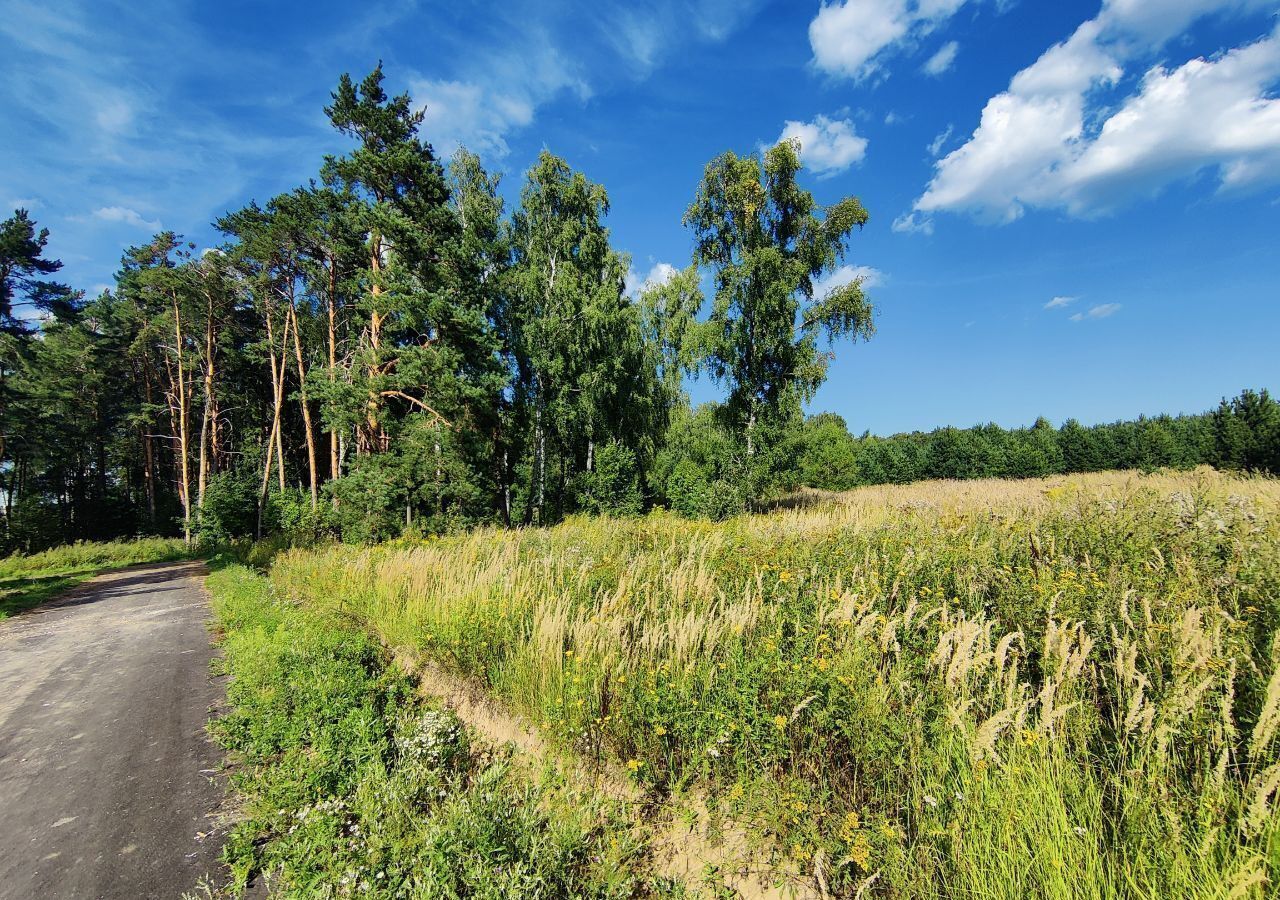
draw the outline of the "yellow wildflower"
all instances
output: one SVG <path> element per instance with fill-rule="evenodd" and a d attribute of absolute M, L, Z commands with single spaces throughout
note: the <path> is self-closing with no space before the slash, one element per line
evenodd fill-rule
<path fill-rule="evenodd" d="M 662 725 L 657 725 L 654 729 L 654 734 L 660 737 L 667 735 L 667 729 Z"/>
<path fill-rule="evenodd" d="M 644 765 L 643 761 L 632 758 L 626 762 L 626 767 L 630 772 L 635 773 Z"/>
<path fill-rule="evenodd" d="M 783 731 L 787 728 L 788 718 L 782 715 L 778 715 L 773 718 L 773 726 L 779 731 Z"/>
<path fill-rule="evenodd" d="M 855 812 L 851 811 L 845 815 L 842 820 L 839 833 L 842 841 L 846 843 L 851 843 L 856 835 L 861 825 L 859 815 Z"/>
<path fill-rule="evenodd" d="M 871 847 L 867 835 L 863 832 L 859 832 L 848 847 L 848 856 L 862 871 L 869 871 L 869 867 Z"/>

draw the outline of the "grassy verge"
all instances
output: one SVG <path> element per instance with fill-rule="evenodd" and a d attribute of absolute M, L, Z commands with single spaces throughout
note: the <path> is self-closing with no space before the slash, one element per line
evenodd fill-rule
<path fill-rule="evenodd" d="M 363 620 L 392 642 L 477 680 L 560 744 L 591 758 L 613 759 L 658 793 L 696 786 L 714 807 L 790 853 L 791 863 L 834 892 L 889 897 L 1094 897 L 1263 898 L 1280 880 L 1280 484 L 1201 473 L 1176 476 L 1097 476 L 1036 482 L 939 484 L 860 491 L 836 503 L 709 526 L 658 515 L 632 521 L 580 520 L 546 531 L 476 533 L 421 544 L 286 552 L 273 561 L 270 577 L 281 596 Z"/>
<path fill-rule="evenodd" d="M 189 558 L 190 550 L 178 539 L 147 538 L 131 541 L 80 543 L 63 546 L 32 555 L 14 555 L 0 560 L 0 620 L 34 607 L 100 572 L 135 564 L 167 561 Z"/>
<path fill-rule="evenodd" d="M 327 613 L 279 601 L 266 580 L 246 567 L 230 564 L 208 577 L 227 672 L 229 713 L 212 727 L 233 761 L 233 784 L 242 801 L 244 819 L 233 831 L 225 853 L 234 875 L 227 892 L 238 893 L 250 876 L 266 873 L 274 897 L 482 898 L 624 898 L 674 895 L 674 888 L 649 875 L 645 848 L 629 830 L 630 813 L 608 798 L 593 796 L 519 766 L 506 750 L 484 745 L 447 711 L 424 704 L 375 639 L 359 627 Z"/>

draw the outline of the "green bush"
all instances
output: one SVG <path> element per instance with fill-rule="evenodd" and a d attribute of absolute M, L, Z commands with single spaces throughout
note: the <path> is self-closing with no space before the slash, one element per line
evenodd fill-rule
<path fill-rule="evenodd" d="M 198 513 L 197 532 L 202 540 L 215 544 L 238 538 L 249 537 L 258 532 L 258 503 L 260 487 L 260 474 L 246 466 L 234 469 L 216 473 L 210 477 L 206 486 L 203 504 Z"/>
<path fill-rule="evenodd" d="M 576 478 L 575 491 L 578 503 L 582 511 L 600 514 L 625 515 L 636 515 L 642 511 L 643 501 L 639 485 L 635 455 L 633 451 L 616 441 L 612 441 L 599 447 L 595 452 L 592 471 L 582 473 Z"/>

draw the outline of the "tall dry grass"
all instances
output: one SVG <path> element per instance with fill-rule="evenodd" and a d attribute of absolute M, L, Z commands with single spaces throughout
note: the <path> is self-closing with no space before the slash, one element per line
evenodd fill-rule
<path fill-rule="evenodd" d="M 866 489 L 716 526 L 657 515 L 634 520 L 580 519 L 547 531 L 483 531 L 418 544 L 292 552 L 277 558 L 270 575 L 283 595 L 360 616 L 392 643 L 410 647 L 479 680 L 555 738 L 583 752 L 615 757 L 660 790 L 695 784 L 710 793 L 718 812 L 754 826 L 832 891 L 896 897 L 1263 897 L 1280 881 L 1280 637 L 1280 485 L 1203 471 L 1181 475 L 1101 475 L 1018 482 L 955 482 Z"/>

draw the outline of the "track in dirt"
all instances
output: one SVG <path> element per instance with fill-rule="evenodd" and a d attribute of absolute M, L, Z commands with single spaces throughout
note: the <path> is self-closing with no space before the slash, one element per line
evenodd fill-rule
<path fill-rule="evenodd" d="M 222 756 L 204 731 L 210 709 L 224 694 L 210 674 L 209 605 L 201 584 L 204 568 L 198 562 L 139 566 L 98 577 L 62 598 L 0 624 L 0 882 L 0 898 L 176 898 L 194 889 L 205 874 L 217 875 L 222 834 L 218 825 L 226 791 L 218 773 Z"/>

